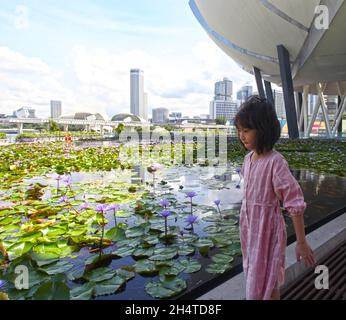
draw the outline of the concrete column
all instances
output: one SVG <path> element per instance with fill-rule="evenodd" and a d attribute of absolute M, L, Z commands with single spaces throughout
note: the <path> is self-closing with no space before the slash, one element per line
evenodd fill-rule
<path fill-rule="evenodd" d="M 23 123 L 19 123 L 17 124 L 18 132 L 19 134 L 23 133 Z"/>
<path fill-rule="evenodd" d="M 66 123 L 64 126 L 64 132 L 68 132 L 68 125 Z"/>

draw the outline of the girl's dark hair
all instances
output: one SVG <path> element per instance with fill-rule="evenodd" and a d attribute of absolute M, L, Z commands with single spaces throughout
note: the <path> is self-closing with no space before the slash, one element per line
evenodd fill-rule
<path fill-rule="evenodd" d="M 281 133 L 281 128 L 274 106 L 265 99 L 258 96 L 251 96 L 241 105 L 240 109 L 236 115 L 234 120 L 234 124 L 238 129 L 239 127 L 251 129 L 256 129 L 256 151 L 258 154 L 262 154 L 271 150 L 280 137 Z"/>

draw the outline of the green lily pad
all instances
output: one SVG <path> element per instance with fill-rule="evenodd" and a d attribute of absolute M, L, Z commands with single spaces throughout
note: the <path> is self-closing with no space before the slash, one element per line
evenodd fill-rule
<path fill-rule="evenodd" d="M 206 270 L 208 273 L 217 274 L 222 274 L 228 270 L 232 268 L 231 267 L 229 264 L 223 264 L 211 263 L 206 269 Z"/>
<path fill-rule="evenodd" d="M 60 282 L 50 281 L 41 285 L 32 296 L 33 300 L 69 300 L 70 296 L 70 290 L 68 286 L 63 282 Z"/>
<path fill-rule="evenodd" d="M 116 274 L 116 271 L 111 269 L 112 268 L 105 267 L 101 267 L 103 268 L 98 268 L 91 271 L 85 273 L 83 277 L 88 280 L 92 282 L 99 282 L 110 279 Z"/>
<path fill-rule="evenodd" d="M 134 238 L 139 237 L 145 234 L 145 228 L 139 226 L 137 227 L 133 227 L 126 230 L 125 233 L 127 238 Z"/>
<path fill-rule="evenodd" d="M 124 247 L 120 247 L 113 251 L 112 250 L 112 254 L 113 254 L 120 257 L 124 257 L 131 256 L 133 252 L 136 249 L 134 248 L 128 247 L 126 246 L 122 246 Z"/>
<path fill-rule="evenodd" d="M 138 257 L 147 257 L 151 256 L 154 252 L 154 249 L 152 248 L 137 248 L 139 249 L 135 249 L 132 253 L 133 256 Z"/>
<path fill-rule="evenodd" d="M 179 262 L 184 268 L 183 272 L 186 273 L 193 273 L 199 271 L 201 268 L 201 264 L 195 259 L 190 258 L 192 259 L 188 259 L 180 260 Z"/>
<path fill-rule="evenodd" d="M 106 237 L 114 241 L 122 240 L 126 238 L 125 236 L 125 232 L 122 228 L 116 227 L 114 227 L 106 231 Z"/>
<path fill-rule="evenodd" d="M 160 260 L 158 261 L 173 259 L 177 254 L 178 253 L 176 248 L 171 248 L 167 247 L 169 248 L 159 248 L 154 250 L 154 254 L 148 258 L 151 260 L 155 260 L 153 261 Z"/>
<path fill-rule="evenodd" d="M 193 245 L 197 247 L 197 248 L 208 247 L 210 248 L 214 246 L 214 244 L 212 240 L 205 238 L 200 238 L 200 239 L 193 243 Z"/>
<path fill-rule="evenodd" d="M 232 262 L 233 261 L 233 257 L 229 255 L 223 254 L 217 254 L 215 255 L 211 258 L 213 262 L 215 262 L 217 264 L 227 264 Z"/>
<path fill-rule="evenodd" d="M 180 293 L 185 290 L 187 286 L 185 281 L 182 279 L 175 277 L 174 279 L 170 280 L 166 280 L 162 282 L 149 282 L 145 287 L 145 291 L 150 295 L 155 298 L 170 298 Z"/>
<path fill-rule="evenodd" d="M 74 288 L 70 291 L 70 296 L 71 300 L 90 300 L 92 297 L 95 286 L 95 283 L 91 282 L 88 282 L 80 286 L 78 286 Z"/>
<path fill-rule="evenodd" d="M 158 271 L 155 262 L 145 259 L 141 260 L 138 260 L 134 265 L 135 271 L 140 274 L 148 274 L 157 273 Z"/>
<path fill-rule="evenodd" d="M 116 291 L 126 283 L 126 279 L 120 276 L 116 276 L 112 278 L 111 279 L 100 282 L 97 283 L 95 287 L 94 295 L 97 296 L 114 294 Z"/>
<path fill-rule="evenodd" d="M 48 274 L 51 275 L 62 273 L 63 273 L 69 270 L 73 267 L 73 264 L 67 261 L 61 261 L 61 260 L 56 263 L 52 265 L 51 264 L 45 267 L 42 267 L 41 270 L 42 270 Z"/>
<path fill-rule="evenodd" d="M 178 248 L 178 254 L 182 256 L 186 256 L 194 253 L 195 252 L 195 248 L 191 246 L 187 245 L 184 245 Z"/>

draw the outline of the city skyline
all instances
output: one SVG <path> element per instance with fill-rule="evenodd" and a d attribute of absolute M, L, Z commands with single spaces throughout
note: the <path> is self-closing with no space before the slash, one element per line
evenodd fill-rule
<path fill-rule="evenodd" d="M 186 0 L 162 1 L 149 0 L 144 4 L 137 1 L 101 1 L 96 4 L 91 1 L 62 1 L 58 4 L 51 1 L 40 2 L 34 0 L 5 2 L 0 10 L 1 35 L 0 50 L 0 113 L 10 114 L 22 106 L 30 106 L 36 110 L 38 116 L 46 117 L 50 115 L 49 104 L 51 100 L 63 101 L 63 113 L 71 113 L 85 110 L 89 112 L 100 112 L 109 118 L 118 113 L 130 111 L 130 89 L 128 83 L 128 73 L 130 69 L 139 68 L 145 72 L 146 80 L 144 91 L 148 93 L 148 114 L 154 108 L 163 107 L 192 116 L 207 113 L 215 82 L 224 77 L 230 78 L 235 85 L 235 92 L 247 82 L 253 82 L 253 77 L 244 71 L 213 44 L 195 19 Z"/>

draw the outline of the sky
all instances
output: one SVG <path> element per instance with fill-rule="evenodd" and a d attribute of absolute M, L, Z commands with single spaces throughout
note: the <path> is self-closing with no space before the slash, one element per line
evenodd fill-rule
<path fill-rule="evenodd" d="M 254 85 L 254 77 L 245 72 L 212 41 L 195 18 L 186 0 L 26 0 L 0 0 L 0 113 L 11 114 L 22 106 L 34 107 L 38 117 L 48 117 L 50 113 L 50 100 L 62 100 L 63 115 L 81 111 L 93 113 L 98 112 L 109 118 L 120 112 L 130 112 L 130 68 L 141 68 L 144 72 L 144 86 L 148 96 L 149 118 L 153 108 L 166 107 L 172 112 L 181 112 L 187 116 L 191 116 L 209 113 L 209 103 L 213 98 L 214 83 L 226 77 L 233 81 L 234 94 L 242 86 L 248 83 Z"/>

